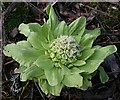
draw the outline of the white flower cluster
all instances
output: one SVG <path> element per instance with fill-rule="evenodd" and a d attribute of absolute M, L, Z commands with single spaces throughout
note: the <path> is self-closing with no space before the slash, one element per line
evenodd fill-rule
<path fill-rule="evenodd" d="M 79 49 L 78 45 L 75 40 L 72 36 L 68 36 L 64 35 L 65 36 L 60 36 L 60 37 L 54 40 L 54 41 L 50 46 L 50 57 L 51 57 L 53 61 L 58 62 L 59 62 L 66 65 L 66 64 L 71 63 L 76 60 L 76 55 L 79 54 Z"/>

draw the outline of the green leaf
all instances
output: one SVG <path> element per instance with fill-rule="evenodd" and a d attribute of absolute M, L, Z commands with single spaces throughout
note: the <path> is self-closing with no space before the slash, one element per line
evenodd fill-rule
<path fill-rule="evenodd" d="M 30 81 L 30 79 L 33 80 L 31 79 L 39 77 L 44 74 L 43 68 L 42 70 L 40 67 L 39 67 L 33 64 L 34 65 L 32 65 L 24 70 L 21 74 L 21 80 L 24 81 L 25 81 L 29 79 Z"/>
<path fill-rule="evenodd" d="M 100 33 L 100 28 L 96 28 L 93 30 L 87 30 L 86 28 L 84 34 L 89 34 L 94 36 L 94 38 L 95 38 L 100 35 L 101 31 Z"/>
<path fill-rule="evenodd" d="M 63 85 L 62 84 L 58 84 L 54 86 L 48 85 L 50 84 L 46 81 L 48 80 L 38 79 L 39 86 L 40 86 L 42 90 L 46 95 L 50 94 L 58 96 L 60 96 L 60 93 L 63 87 Z"/>
<path fill-rule="evenodd" d="M 117 48 L 115 47 L 117 46 L 111 45 L 103 47 L 100 48 L 100 47 L 94 51 L 96 52 L 88 59 L 92 60 L 99 59 L 99 60 L 103 60 L 108 56 L 113 53 L 116 52 Z"/>
<path fill-rule="evenodd" d="M 24 40 L 17 42 L 17 45 L 20 45 L 26 47 L 32 47 L 30 43 L 27 41 Z"/>
<path fill-rule="evenodd" d="M 96 69 L 97 71 L 97 69 L 101 63 L 102 62 L 104 61 L 102 60 L 87 60 L 85 65 L 79 67 L 80 70 L 85 70 L 83 71 L 89 73 L 89 74 L 94 72 Z"/>
<path fill-rule="evenodd" d="M 54 39 L 54 33 L 50 28 L 48 31 L 48 38 L 49 42 L 53 41 Z"/>
<path fill-rule="evenodd" d="M 49 95 L 51 93 L 53 95 L 60 96 L 60 92 L 62 91 L 63 85 L 64 84 L 59 83 L 61 84 L 58 84 L 55 86 L 50 87 L 49 92 L 50 90 Z"/>
<path fill-rule="evenodd" d="M 95 46 L 93 46 L 92 49 L 96 49 L 97 50 L 101 48 L 101 46 L 97 45 Z"/>
<path fill-rule="evenodd" d="M 83 36 L 80 41 L 80 45 L 83 51 L 85 48 L 91 48 L 94 41 L 97 37 L 99 34 L 100 36 L 100 30 L 101 29 L 97 28 L 93 30 L 87 30 L 85 31 Z"/>
<path fill-rule="evenodd" d="M 83 28 L 79 33 L 78 35 L 74 35 L 76 36 L 74 37 L 77 43 L 80 44 L 80 41 L 82 36 L 80 36 L 84 33 L 84 29 L 86 28 Z"/>
<path fill-rule="evenodd" d="M 28 68 L 28 67 L 21 65 L 20 64 L 18 69 L 15 69 L 15 73 L 23 73 L 24 70 Z"/>
<path fill-rule="evenodd" d="M 47 95 L 50 91 L 49 90 L 50 86 L 47 81 L 48 80 L 44 79 L 38 78 L 38 83 L 42 91 Z"/>
<path fill-rule="evenodd" d="M 51 14 L 50 13 L 50 10 L 52 5 L 50 4 L 43 10 L 46 11 L 47 15 Z"/>
<path fill-rule="evenodd" d="M 86 34 L 81 38 L 80 45 L 81 50 L 88 49 L 86 48 L 91 48 L 94 41 L 94 36 L 89 34 Z"/>
<path fill-rule="evenodd" d="M 80 38 L 84 32 L 84 31 L 86 24 L 86 18 L 84 17 L 80 17 L 78 18 L 69 25 L 69 34 L 72 35 L 70 34 L 74 35 L 78 35 L 78 33 Z"/>
<path fill-rule="evenodd" d="M 100 80 L 103 84 L 109 80 L 109 78 L 103 67 L 100 66 L 98 69 L 99 70 L 99 74 Z"/>
<path fill-rule="evenodd" d="M 29 25 L 27 24 L 22 23 L 21 25 L 20 23 L 18 30 L 19 28 L 20 33 L 26 36 L 27 38 L 29 36 L 30 32 Z"/>
<path fill-rule="evenodd" d="M 45 55 L 41 55 L 43 56 L 39 56 L 39 58 L 33 63 L 36 65 L 41 68 L 45 70 L 49 70 L 54 67 L 53 66 L 52 62 L 49 58 L 49 56 Z"/>
<path fill-rule="evenodd" d="M 49 37 L 48 36 L 49 31 L 48 33 L 49 29 L 48 24 L 45 22 L 41 27 L 42 34 L 44 35 L 47 40 L 48 40 Z"/>
<path fill-rule="evenodd" d="M 82 60 L 78 60 L 74 63 L 72 64 L 75 66 L 81 66 L 86 64 L 86 62 Z"/>
<path fill-rule="evenodd" d="M 47 14 L 49 15 L 49 19 L 48 19 L 47 23 L 52 31 L 54 31 L 59 22 L 56 15 L 54 10 L 52 6 L 53 5 L 49 5 L 46 9 Z"/>
<path fill-rule="evenodd" d="M 35 32 L 39 33 L 40 31 L 40 35 L 41 33 L 42 27 L 41 29 L 42 26 L 40 24 L 36 23 L 29 23 L 28 26 L 29 24 L 29 28 L 31 32 Z"/>
<path fill-rule="evenodd" d="M 74 73 L 78 74 L 79 73 L 83 73 L 85 71 L 83 70 L 78 69 L 80 68 L 74 67 L 70 69 L 71 73 L 73 73 L 74 75 Z"/>
<path fill-rule="evenodd" d="M 39 49 L 44 49 L 41 43 L 42 42 L 47 43 L 48 39 L 47 34 L 48 36 L 48 33 L 44 33 L 45 31 L 44 32 L 42 28 L 44 27 L 40 26 L 40 24 L 36 23 L 29 23 L 28 26 L 29 24 L 30 33 L 28 38 L 27 41 L 30 42 L 30 43 L 34 48 Z"/>
<path fill-rule="evenodd" d="M 89 89 L 88 88 L 88 87 L 92 87 L 91 77 L 92 79 L 91 75 L 86 74 L 82 75 L 83 77 L 83 84 L 80 88 L 80 89 L 85 90 Z"/>
<path fill-rule="evenodd" d="M 71 70 L 67 67 L 63 65 L 61 65 L 61 69 L 62 68 L 64 74 L 72 73 L 71 72 Z"/>
<path fill-rule="evenodd" d="M 43 42 L 48 42 L 48 31 L 49 29 L 47 23 L 43 23 L 45 24 L 41 26 L 40 24 L 36 23 L 29 23 L 29 28 L 31 32 L 36 33 L 39 39 Z"/>
<path fill-rule="evenodd" d="M 54 38 L 54 33 L 53 35 L 54 31 L 53 33 L 52 31 L 46 22 L 42 25 L 42 32 L 45 36 L 47 38 L 48 42 L 52 41 Z"/>
<path fill-rule="evenodd" d="M 86 60 L 91 56 L 92 56 L 93 52 L 94 54 L 95 49 L 86 49 L 81 52 L 82 54 L 80 57 L 80 59 L 85 61 Z"/>
<path fill-rule="evenodd" d="M 30 42 L 31 45 L 35 48 L 40 50 L 44 50 L 44 48 L 42 44 L 42 42 L 45 42 L 41 40 L 43 39 L 39 38 L 41 37 L 40 34 L 38 34 L 33 32 L 32 31 L 30 35 L 27 40 L 29 42 Z"/>
<path fill-rule="evenodd" d="M 109 45 L 111 46 L 102 47 L 100 48 L 99 46 L 99 49 L 96 49 L 93 55 L 86 61 L 86 65 L 84 65 L 78 68 L 81 70 L 85 70 L 85 72 L 92 73 L 96 70 L 97 70 L 97 69 L 99 66 L 104 60 L 107 56 L 115 52 L 117 51 L 115 50 L 117 50 L 115 46 Z"/>
<path fill-rule="evenodd" d="M 8 45 L 4 47 L 4 54 L 7 56 L 11 57 L 21 64 L 21 65 L 28 66 L 28 67 L 31 66 L 32 63 L 37 60 L 37 58 L 41 55 L 43 54 L 41 53 L 44 53 L 39 50 L 37 50 L 31 47 L 27 47 L 17 44 L 19 45 L 15 44 L 8 44 Z"/>
<path fill-rule="evenodd" d="M 80 88 L 83 84 L 83 78 L 80 74 L 74 73 L 76 74 L 66 74 L 64 77 L 63 81 L 62 82 L 65 86 L 70 87 L 75 87 Z"/>
<path fill-rule="evenodd" d="M 59 68 L 53 67 L 53 68 L 49 70 L 45 70 L 45 75 L 47 79 L 49 84 L 52 86 L 54 86 L 58 84 L 62 81 L 64 74 L 63 70 Z"/>
<path fill-rule="evenodd" d="M 50 42 L 49 44 L 47 43 L 41 42 L 42 47 L 46 50 L 50 49 L 49 48 Z"/>
<path fill-rule="evenodd" d="M 60 22 L 58 26 L 56 28 L 54 32 L 55 37 L 57 37 L 64 34 L 65 35 L 67 35 L 69 33 L 67 24 L 63 21 L 61 22 Z"/>

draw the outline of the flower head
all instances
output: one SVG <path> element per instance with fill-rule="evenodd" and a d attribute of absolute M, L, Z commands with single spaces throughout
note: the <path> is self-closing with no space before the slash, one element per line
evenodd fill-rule
<path fill-rule="evenodd" d="M 7 56 L 11 57 L 21 64 L 20 65 L 19 69 L 21 74 L 21 79 L 22 81 L 31 80 L 36 80 L 44 93 L 48 94 L 59 95 L 61 91 L 64 86 L 71 87 L 75 87 L 81 89 L 86 89 L 92 85 L 91 81 L 90 81 L 92 77 L 92 73 L 96 71 L 101 63 L 109 55 L 117 51 L 116 46 L 112 45 L 104 47 L 98 46 L 93 46 L 93 43 L 96 38 L 100 33 L 100 29 L 97 28 L 93 30 L 89 30 L 85 29 L 86 23 L 86 18 L 82 16 L 74 21 L 69 25 L 68 25 L 63 21 L 59 22 L 52 6 L 50 5 L 49 5 L 46 10 L 47 14 L 49 15 L 49 19 L 42 25 L 41 25 L 37 23 L 32 23 L 26 24 L 22 23 L 19 27 L 20 33 L 25 35 L 27 38 L 27 40 L 20 41 L 16 43 L 10 44 L 4 47 L 4 54 Z"/>
<path fill-rule="evenodd" d="M 62 35 L 64 36 L 61 36 L 54 40 L 50 46 L 50 49 L 48 51 L 50 55 L 50 57 L 54 63 L 57 63 L 65 65 L 71 64 L 71 63 L 76 61 L 77 59 L 77 54 L 78 56 L 80 52 L 79 47 L 79 46 L 76 41 L 72 36 Z"/>

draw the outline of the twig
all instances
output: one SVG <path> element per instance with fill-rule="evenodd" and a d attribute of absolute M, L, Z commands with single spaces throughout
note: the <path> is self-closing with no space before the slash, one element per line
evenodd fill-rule
<path fill-rule="evenodd" d="M 103 14 L 104 15 L 106 15 L 112 18 L 116 18 L 116 17 L 109 14 L 100 10 L 94 8 L 87 5 L 83 5 L 88 8 L 96 11 Z"/>
<path fill-rule="evenodd" d="M 23 88 L 18 100 L 21 100 L 21 97 L 23 93 L 24 92 L 26 87 L 28 86 L 29 82 L 28 80 L 27 82 Z"/>
<path fill-rule="evenodd" d="M 34 82 L 36 87 L 37 87 L 38 90 L 43 99 L 44 100 L 45 100 L 45 98 L 40 89 L 36 83 L 37 82 Z"/>
<path fill-rule="evenodd" d="M 20 2 L 14 2 L 12 3 L 11 3 L 3 13 L 4 17 L 6 18 L 9 14 L 9 13 L 15 9 L 18 4 L 20 4 Z"/>
<path fill-rule="evenodd" d="M 115 41 L 117 42 L 107 42 L 95 43 L 97 45 L 108 45 L 115 44 L 113 45 L 117 44 L 120 44 L 120 41 Z"/>
<path fill-rule="evenodd" d="M 5 63 L 5 65 L 11 64 L 11 63 L 15 62 L 15 60 L 11 60 L 11 61 Z"/>
<path fill-rule="evenodd" d="M 98 21 L 100 26 L 104 31 L 106 34 L 107 32 L 104 27 L 103 25 L 104 25 L 102 21 L 100 20 L 99 19 L 97 15 L 95 17 L 97 21 Z"/>
<path fill-rule="evenodd" d="M 34 14 L 39 15 L 40 14 L 44 14 L 40 9 L 29 2 L 25 2 L 25 4 L 26 4 L 34 10 Z"/>
<path fill-rule="evenodd" d="M 30 95 L 30 99 L 33 100 L 33 87 L 34 89 L 33 85 L 34 86 L 32 81 L 31 91 Z"/>

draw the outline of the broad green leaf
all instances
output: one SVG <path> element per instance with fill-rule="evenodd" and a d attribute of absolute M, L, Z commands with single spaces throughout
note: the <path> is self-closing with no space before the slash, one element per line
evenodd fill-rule
<path fill-rule="evenodd" d="M 31 45 L 35 48 L 40 50 L 44 50 L 44 49 L 41 43 L 42 41 L 39 34 L 35 33 L 36 32 L 31 32 L 30 36 L 28 37 L 27 41 L 30 42 Z"/>
<path fill-rule="evenodd" d="M 63 71 L 64 75 L 65 74 L 71 73 L 71 71 L 68 67 L 68 66 L 61 65 L 61 67 Z"/>
<path fill-rule="evenodd" d="M 92 56 L 93 52 L 94 54 L 95 49 L 86 49 L 81 52 L 82 54 L 80 57 L 80 59 L 85 61 L 86 60 L 91 56 Z"/>
<path fill-rule="evenodd" d="M 103 84 L 109 80 L 109 78 L 103 67 L 100 66 L 98 69 L 99 70 L 99 74 L 100 80 Z"/>
<path fill-rule="evenodd" d="M 40 67 L 39 67 L 33 64 L 34 65 L 32 65 L 26 69 L 25 69 L 21 75 L 22 81 L 31 80 L 29 79 L 33 80 L 31 79 L 39 77 L 44 74 L 43 68 L 42 70 Z"/>
<path fill-rule="evenodd" d="M 76 36 L 74 37 L 77 43 L 80 44 L 80 41 L 82 36 L 81 36 L 84 32 L 85 26 L 79 33 L 78 35 L 74 35 Z"/>
<path fill-rule="evenodd" d="M 50 91 L 49 90 L 50 86 L 47 81 L 46 79 L 42 79 L 38 78 L 38 83 L 42 91 L 47 95 Z"/>
<path fill-rule="evenodd" d="M 92 73 L 96 70 L 97 70 L 97 69 L 99 66 L 103 61 L 104 60 L 98 60 L 100 59 L 96 60 L 98 59 L 94 60 L 87 60 L 85 65 L 79 67 L 80 70 L 85 70 L 83 71 L 89 74 Z"/>
<path fill-rule="evenodd" d="M 97 71 L 97 69 L 99 66 L 104 60 L 107 56 L 115 52 L 117 51 L 115 50 L 117 50 L 115 46 L 109 45 L 111 46 L 102 47 L 96 50 L 95 51 L 93 55 L 86 61 L 86 65 L 84 65 L 80 67 L 79 68 L 79 69 L 84 70 L 86 71 L 84 72 L 93 73 L 96 69 Z"/>
<path fill-rule="evenodd" d="M 75 87 L 80 88 L 83 84 L 83 78 L 80 74 L 74 73 L 76 74 L 66 74 L 64 77 L 63 81 L 62 82 L 65 86 L 70 87 Z"/>
<path fill-rule="evenodd" d="M 49 31 L 48 33 L 49 29 L 48 24 L 45 22 L 41 27 L 41 29 L 42 33 L 47 40 L 48 42 L 48 40 L 49 36 L 48 38 Z"/>
<path fill-rule="evenodd" d="M 25 40 L 17 42 L 17 45 L 20 45 L 26 47 L 32 47 L 30 43 L 28 41 Z"/>
<path fill-rule="evenodd" d="M 72 64 L 75 66 L 81 66 L 86 64 L 85 60 L 84 62 L 83 60 L 85 59 L 81 60 L 78 60 L 74 63 Z"/>
<path fill-rule="evenodd" d="M 46 95 L 50 94 L 58 96 L 60 96 L 60 93 L 63 87 L 63 85 L 62 84 L 58 84 L 54 86 L 49 85 L 47 81 L 48 80 L 38 79 L 39 86 L 40 86 L 42 90 Z"/>
<path fill-rule="evenodd" d="M 29 26 L 30 32 L 36 33 L 37 34 L 39 39 L 43 42 L 47 42 L 47 33 L 44 33 L 43 29 L 42 31 L 42 26 L 40 24 L 36 23 L 29 23 Z"/>
<path fill-rule="evenodd" d="M 42 79 L 46 79 L 46 77 L 44 73 L 43 75 L 42 75 L 39 77 L 38 78 Z"/>
<path fill-rule="evenodd" d="M 54 86 L 58 84 L 62 81 L 64 74 L 63 70 L 60 68 L 53 67 L 53 68 L 49 70 L 45 70 L 45 75 L 47 79 L 49 84 L 52 86 Z"/>
<path fill-rule="evenodd" d="M 61 35 L 65 35 L 69 34 L 69 30 L 67 29 L 69 29 L 67 25 L 64 21 L 63 21 L 59 23 L 54 32 L 55 37 L 57 37 Z"/>
<path fill-rule="evenodd" d="M 91 48 L 94 41 L 94 36 L 89 34 L 86 34 L 81 38 L 80 45 L 81 50 L 88 49 L 86 48 Z"/>
<path fill-rule="evenodd" d="M 33 63 L 36 65 L 41 68 L 45 70 L 49 70 L 54 67 L 53 66 L 52 62 L 49 58 L 49 56 L 45 55 L 41 55 L 43 56 L 39 56 L 39 58 Z"/>
<path fill-rule="evenodd" d="M 78 74 L 79 73 L 83 73 L 85 71 L 83 70 L 78 69 L 80 68 L 74 67 L 70 69 L 71 73 L 73 73 L 74 75 L 74 73 Z"/>
<path fill-rule="evenodd" d="M 94 36 L 94 38 L 98 38 L 96 37 L 100 35 L 100 28 L 96 28 L 93 30 L 87 30 L 86 28 L 84 34 L 89 34 Z"/>
<path fill-rule="evenodd" d="M 99 45 L 95 45 L 97 46 L 93 46 L 92 49 L 96 49 L 97 50 L 101 48 L 101 46 Z"/>
<path fill-rule="evenodd" d="M 42 47 L 46 50 L 50 49 L 49 48 L 50 42 L 49 44 L 47 43 L 41 42 Z"/>
<path fill-rule="evenodd" d="M 50 28 L 48 31 L 48 41 L 50 42 L 54 40 L 54 30 L 53 32 Z"/>
<path fill-rule="evenodd" d="M 34 48 L 39 49 L 43 49 L 43 47 L 41 43 L 42 42 L 47 43 L 47 38 L 46 34 L 48 33 L 44 33 L 42 30 L 42 26 L 39 25 L 41 24 L 35 23 L 29 23 L 28 26 L 29 24 L 30 34 L 27 40 L 28 41 L 29 41 Z"/>
<path fill-rule="evenodd" d="M 60 92 L 62 91 L 63 86 L 64 85 L 60 83 L 55 86 L 51 86 L 49 90 L 50 92 L 48 93 L 51 93 L 53 95 L 60 96 Z"/>
<path fill-rule="evenodd" d="M 57 26 L 59 22 L 56 15 L 54 10 L 52 6 L 53 5 L 49 5 L 46 9 L 47 14 L 49 15 L 49 20 L 48 18 L 47 23 L 52 31 L 54 31 Z"/>
<path fill-rule="evenodd" d="M 99 34 L 100 36 L 100 30 L 101 29 L 97 28 L 93 30 L 86 30 L 83 36 L 80 41 L 80 46 L 82 49 L 83 51 L 83 49 L 92 47 L 92 45 L 94 41 L 97 37 Z"/>
<path fill-rule="evenodd" d="M 31 47 L 26 47 L 21 45 L 13 44 L 8 44 L 8 45 L 4 47 L 4 54 L 7 56 L 11 57 L 21 64 L 22 65 L 26 66 L 30 66 L 33 62 L 37 60 L 37 58 L 43 53 L 39 50 L 37 50 Z"/>
<path fill-rule="evenodd" d="M 54 33 L 53 35 L 54 31 L 53 33 L 52 31 L 48 25 L 47 23 L 44 23 L 41 28 L 42 28 L 42 32 L 45 36 L 46 37 L 48 42 L 49 42 L 54 39 Z"/>
<path fill-rule="evenodd" d="M 70 34 L 75 35 L 79 34 L 79 37 L 81 37 L 84 32 L 84 31 L 86 24 L 86 18 L 84 17 L 80 17 L 78 18 L 69 25 L 69 34 L 72 35 Z"/>
<path fill-rule="evenodd" d="M 79 88 L 83 90 L 89 89 L 88 88 L 88 87 L 92 87 L 91 77 L 92 79 L 91 75 L 85 74 L 83 76 L 83 85 Z"/>
<path fill-rule="evenodd" d="M 19 28 L 20 33 L 26 35 L 24 36 L 28 37 L 30 33 L 29 25 L 27 24 L 22 23 L 21 25 L 20 23 L 18 30 Z"/>
<path fill-rule="evenodd" d="M 109 46 L 102 47 L 100 48 L 99 46 L 99 48 L 95 50 L 94 54 L 88 59 L 92 60 L 99 59 L 99 60 L 103 60 L 109 55 L 115 52 L 116 52 L 117 48 L 113 45 L 109 45 Z"/>

